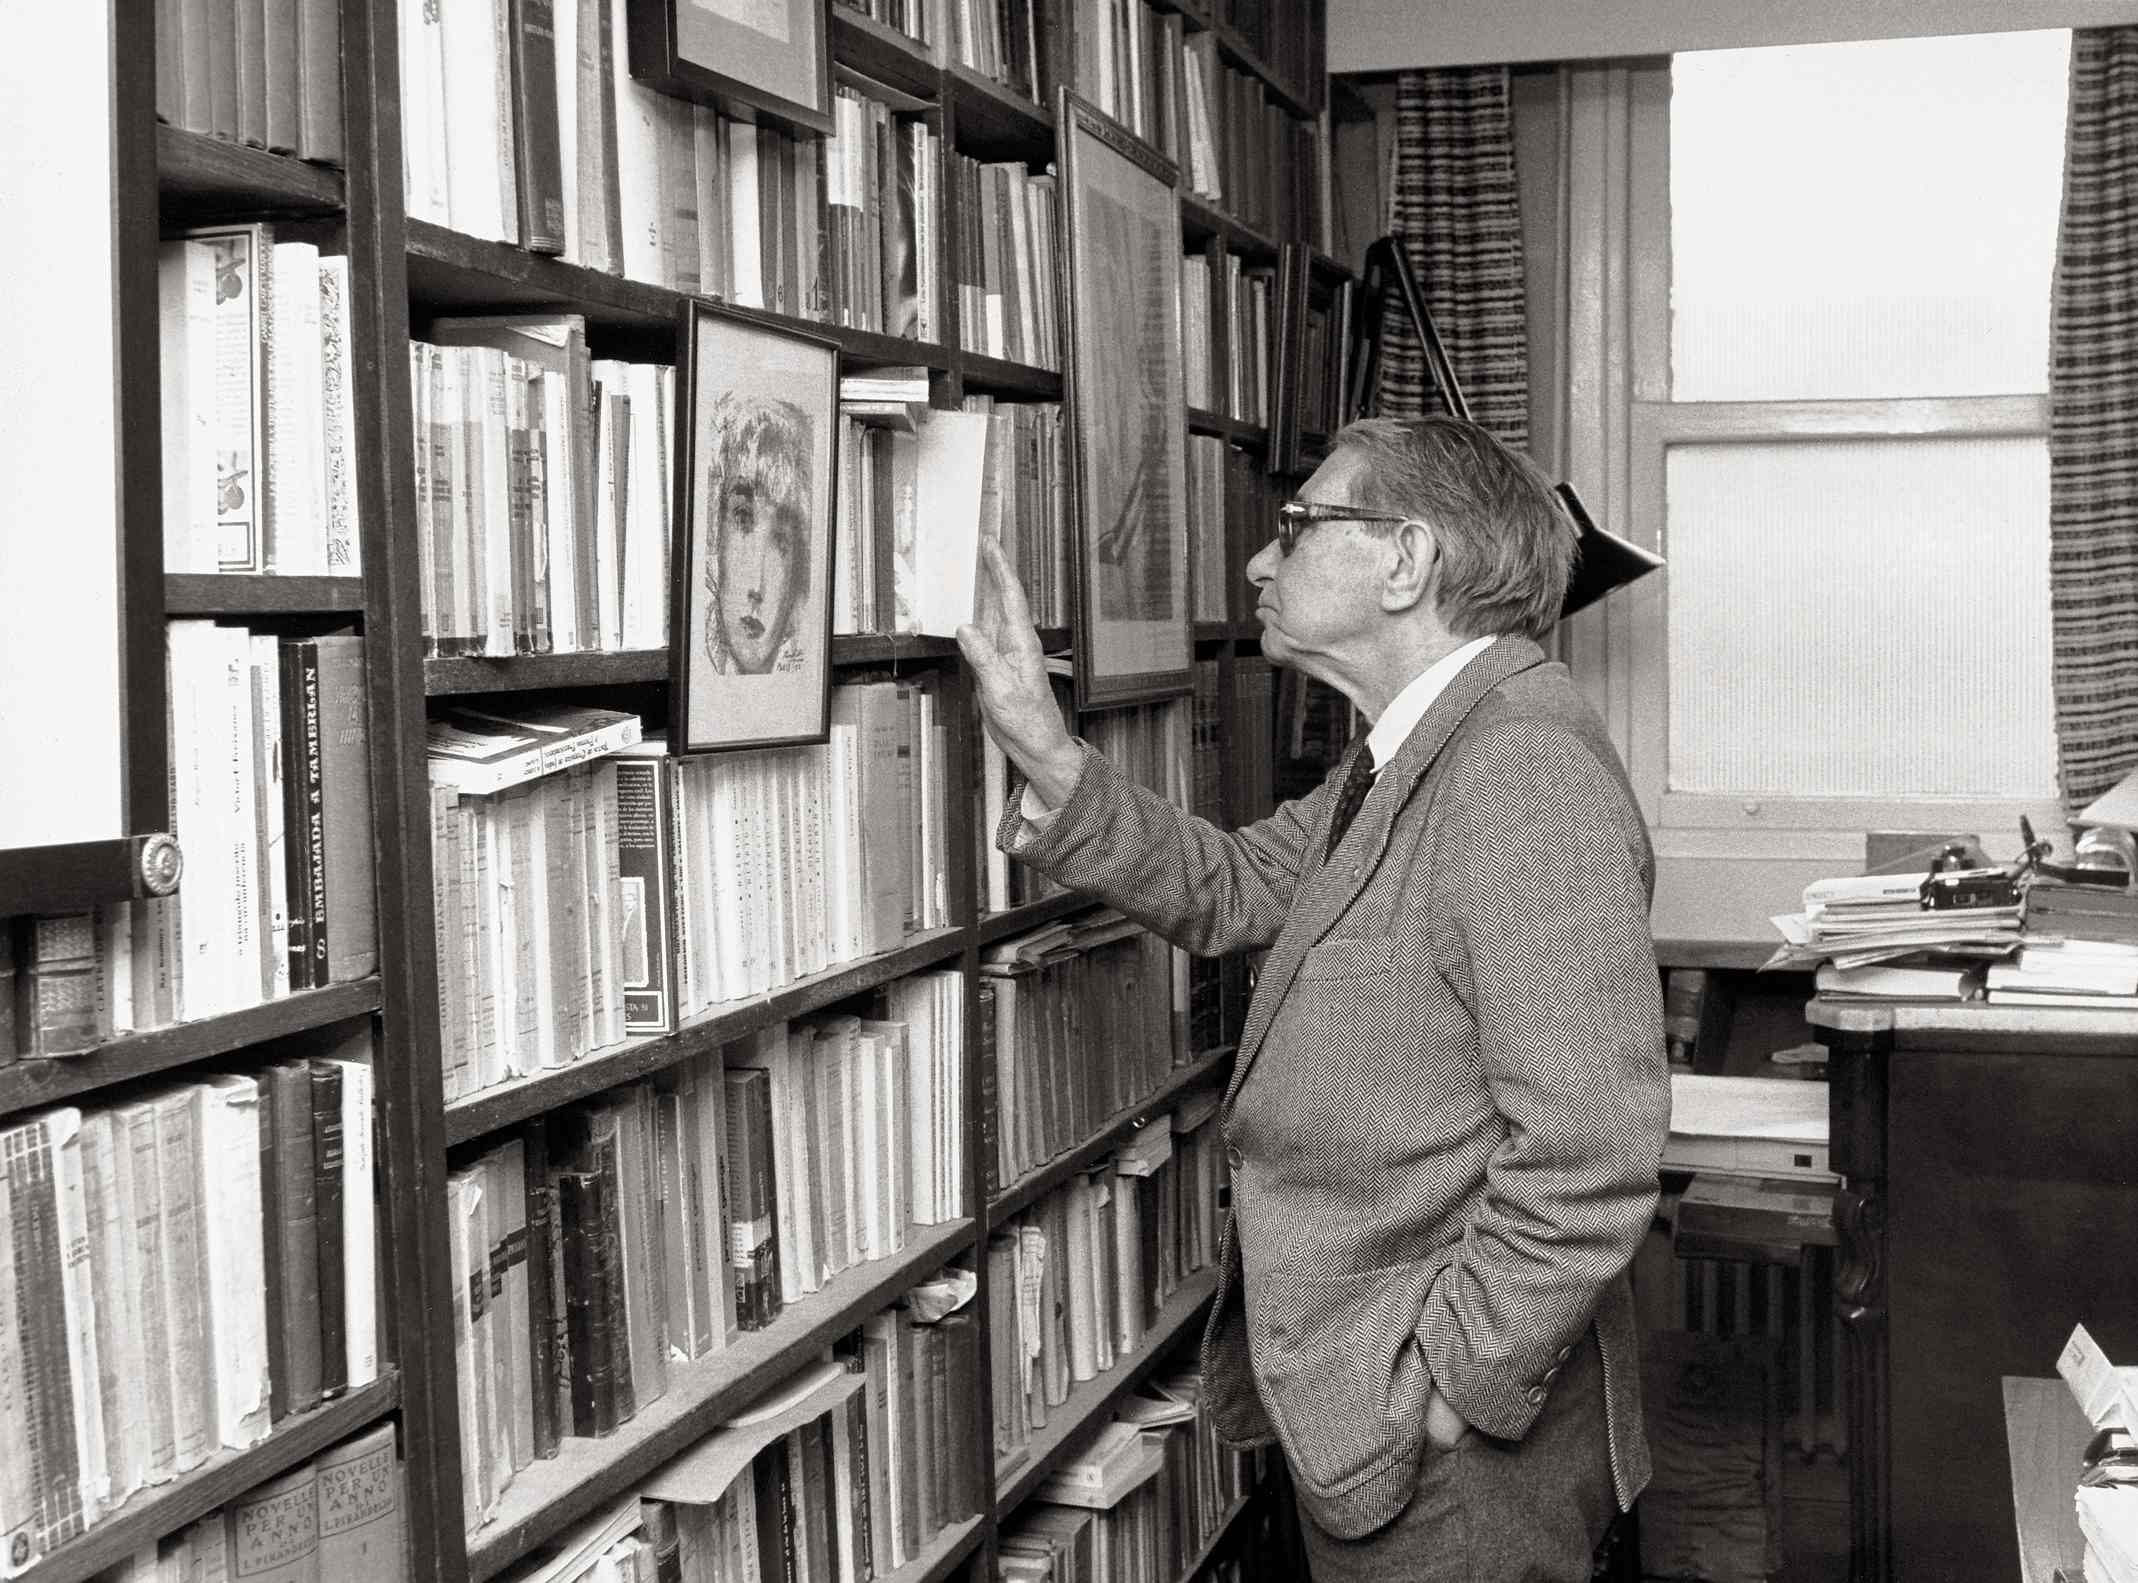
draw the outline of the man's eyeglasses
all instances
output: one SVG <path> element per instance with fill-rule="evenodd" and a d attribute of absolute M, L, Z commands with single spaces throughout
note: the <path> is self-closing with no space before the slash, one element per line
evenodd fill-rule
<path fill-rule="evenodd" d="M 1304 533 L 1314 525 L 1339 521 L 1354 521 L 1364 523 L 1397 524 L 1414 519 L 1410 515 L 1369 509 L 1349 504 L 1309 502 L 1293 500 L 1280 506 L 1277 513 L 1276 537 L 1282 555 L 1289 556 Z"/>

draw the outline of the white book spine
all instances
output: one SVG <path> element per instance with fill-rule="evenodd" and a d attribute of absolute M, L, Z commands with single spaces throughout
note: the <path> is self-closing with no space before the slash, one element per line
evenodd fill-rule
<path fill-rule="evenodd" d="M 521 240 L 518 207 L 517 149 L 512 81 L 513 42 L 510 0 L 488 0 L 492 32 L 490 124 L 492 128 L 494 169 L 491 178 L 497 208 L 500 239 L 517 245 Z"/>
<path fill-rule="evenodd" d="M 667 486 L 662 453 L 666 433 L 659 370 L 651 364 L 624 364 L 630 401 L 629 478 L 623 561 L 624 571 L 622 646 L 627 650 L 663 647 L 666 641 L 667 571 Z"/>
<path fill-rule="evenodd" d="M 256 850 L 263 930 L 260 944 L 261 998 L 277 999 L 289 994 L 287 847 L 279 655 L 279 642 L 273 635 L 254 634 L 249 641 L 253 744 Z"/>
<path fill-rule="evenodd" d="M 497 168 L 501 140 L 510 138 L 509 126 L 499 125 L 499 79 L 507 64 L 497 47 L 499 0 L 455 0 L 443 6 L 443 104 L 451 228 L 476 238 L 510 241 Z"/>
<path fill-rule="evenodd" d="M 452 225 L 449 164 L 446 152 L 444 41 L 444 10 L 432 0 L 400 0 L 398 17 L 401 63 L 405 191 L 409 217 L 441 225 Z"/>
<path fill-rule="evenodd" d="M 577 265 L 585 262 L 580 242 L 579 141 L 579 8 L 576 0 L 557 0 L 552 9 L 556 120 L 560 160 L 562 204 L 563 261 Z"/>
<path fill-rule="evenodd" d="M 481 435 L 481 476 L 476 482 L 482 493 L 482 540 L 479 549 L 485 595 L 481 610 L 486 655 L 507 658 L 515 652 L 516 601 L 512 563 L 513 519 L 509 433 L 510 417 L 508 354 L 494 347 L 471 348 L 477 380 L 478 419 Z"/>
<path fill-rule="evenodd" d="M 261 878 L 253 732 L 250 634 L 242 628 L 211 626 L 216 649 L 218 691 L 213 704 L 214 783 L 216 798 L 216 837 L 223 851 L 222 865 L 231 882 L 221 898 L 223 947 L 219 963 L 224 1007 L 234 1009 L 259 1003 L 262 998 Z"/>
<path fill-rule="evenodd" d="M 212 283 L 206 337 L 214 393 L 212 452 L 218 570 L 228 573 L 273 570 L 273 528 L 265 476 L 270 460 L 266 438 L 266 363 L 272 336 L 272 269 L 258 245 L 259 230 L 242 230 L 219 234 L 199 244 L 207 249 Z"/>
<path fill-rule="evenodd" d="M 665 287 L 671 285 L 671 262 L 662 201 L 658 94 L 629 75 L 626 4 L 616 0 L 612 12 L 613 65 L 620 215 L 623 250 L 623 273 L 627 278 Z"/>
<path fill-rule="evenodd" d="M 762 308 L 765 304 L 760 227 L 758 143 L 753 126 L 738 124 L 730 130 L 729 153 L 731 276 L 733 299 L 738 305 Z"/>
<path fill-rule="evenodd" d="M 552 643 L 554 652 L 575 652 L 590 646 L 578 623 L 579 610 L 576 517 L 579 473 L 572 440 L 573 416 L 569 411 L 569 381 L 561 374 L 550 370 L 540 380 L 542 419 L 540 460 L 545 508 L 544 521 Z"/>
<path fill-rule="evenodd" d="M 314 433 L 308 428 L 319 399 L 317 248 L 308 243 L 276 243 L 263 263 L 262 277 L 272 282 L 262 297 L 267 306 L 268 362 L 266 388 L 266 496 L 270 569 L 283 574 L 316 574 L 324 570 L 323 542 L 312 462 Z"/>
<path fill-rule="evenodd" d="M 372 1068 L 362 1061 L 341 1062 L 343 1251 L 346 1304 L 345 1338 L 349 1389 L 354 1390 L 375 1380 L 378 1374 L 378 1323 L 376 1208 L 374 1162 L 374 1081 Z"/>
<path fill-rule="evenodd" d="M 123 1504 L 143 1484 L 148 1460 L 148 1410 L 143 1383 L 147 1370 L 137 1305 L 137 1264 L 133 1247 L 131 1150 L 124 1122 L 113 1111 L 99 1110 L 85 1115 L 80 1135 L 82 1174 L 96 1307 L 98 1378 L 104 1426 L 104 1451 L 109 1505 Z"/>
<path fill-rule="evenodd" d="M 252 1078 L 218 1074 L 200 1085 L 201 1175 L 196 1187 L 206 1209 L 206 1263 L 201 1273 L 206 1294 L 211 1355 L 214 1359 L 216 1432 L 223 1448 L 240 1449 L 259 1443 L 269 1432 L 269 1415 L 264 1254 L 262 1240 L 258 1089 Z"/>
<path fill-rule="evenodd" d="M 321 442 L 320 463 L 326 526 L 325 569 L 329 574 L 353 576 L 361 573 L 360 521 L 356 485 L 350 368 L 349 269 L 347 256 L 322 256 L 319 267 L 321 394 Z"/>
<path fill-rule="evenodd" d="M 110 1497 L 90 1232 L 84 1202 L 80 1140 L 81 1112 L 71 1107 L 46 1112 L 43 1123 L 57 1213 L 57 1234 L 61 1260 L 61 1290 L 67 1329 L 69 1374 L 68 1389 L 73 1409 L 80 1497 L 84 1521 L 92 1520 Z"/>
<path fill-rule="evenodd" d="M 159 327 L 162 429 L 164 550 L 166 572 L 215 573 L 219 567 L 216 499 L 215 274 L 213 255 L 205 244 L 176 240 L 163 243 L 159 256 Z"/>

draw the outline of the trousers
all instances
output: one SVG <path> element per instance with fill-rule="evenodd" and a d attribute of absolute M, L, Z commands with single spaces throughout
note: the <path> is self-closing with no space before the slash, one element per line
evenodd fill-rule
<path fill-rule="evenodd" d="M 1588 1583 L 1594 1554 L 1617 1508 L 1610 1458 L 1600 1351 L 1592 1329 L 1575 1349 L 1526 1438 L 1503 1442 L 1471 1429 L 1449 1450 L 1428 1449 L 1413 1498 L 1389 1524 L 1357 1540 L 1342 1540 L 1318 1528 L 1302 1506 L 1299 1517 L 1313 1583 Z"/>

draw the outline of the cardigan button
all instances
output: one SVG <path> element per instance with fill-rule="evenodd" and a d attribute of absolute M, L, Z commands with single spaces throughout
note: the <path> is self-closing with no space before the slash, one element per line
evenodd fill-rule
<path fill-rule="evenodd" d="M 1544 1401 L 1546 1393 L 1543 1385 L 1534 1385 L 1525 1392 L 1525 1399 L 1532 1405 L 1539 1405 Z"/>

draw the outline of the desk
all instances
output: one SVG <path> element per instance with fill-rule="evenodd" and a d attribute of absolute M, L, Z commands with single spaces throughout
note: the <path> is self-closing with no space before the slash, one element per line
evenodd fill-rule
<path fill-rule="evenodd" d="M 1844 1332 L 1843 1371 L 1848 1415 L 1852 1583 L 1930 1583 L 2015 1576 L 2019 1566 L 2010 1484 L 1994 1463 L 2003 1417 L 1999 1379 L 2051 1370 L 2073 1323 L 2083 1321 L 2112 1358 L 2138 1355 L 2138 1174 L 2130 1121 L 2138 1112 L 2138 1013 L 2030 1010 L 1993 1007 L 1844 1004 L 1813 1000 L 1807 1016 L 1829 1052 L 1830 1162 L 1843 1181 L 1834 1212 L 1840 1243 L 1834 1301 Z"/>
<path fill-rule="evenodd" d="M 2092 1430 L 2061 1378 L 2006 1378 L 2002 1379 L 2008 1459 L 2023 1583 L 2053 1583 L 2059 1567 L 2074 1579 L 2082 1574 L 2085 1544 L 2073 1501 L 2079 1466 Z"/>

